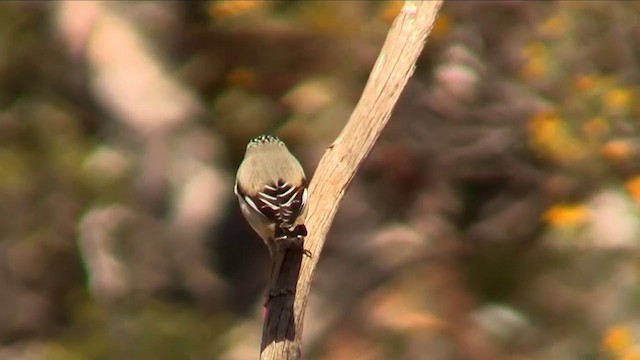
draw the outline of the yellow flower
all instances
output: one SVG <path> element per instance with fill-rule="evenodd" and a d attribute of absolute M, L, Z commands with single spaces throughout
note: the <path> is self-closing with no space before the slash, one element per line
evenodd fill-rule
<path fill-rule="evenodd" d="M 630 179 L 625 183 L 625 187 L 627 191 L 630 195 L 633 200 L 640 204 L 640 175 L 638 175 Z"/>
<path fill-rule="evenodd" d="M 614 112 L 627 110 L 631 101 L 632 93 L 630 89 L 622 87 L 616 87 L 606 92 L 603 97 L 603 104 L 605 108 L 609 110 Z"/>
<path fill-rule="evenodd" d="M 533 136 L 535 141 L 539 142 L 543 142 L 550 138 L 554 137 L 558 134 L 560 126 L 560 119 L 554 111 L 548 110 L 550 111 L 542 111 L 535 114 L 530 120 L 529 129 Z"/>
<path fill-rule="evenodd" d="M 567 163 L 584 160 L 591 152 L 586 142 L 574 135 L 570 127 L 554 110 L 538 112 L 531 117 L 528 126 L 530 136 L 529 143 L 532 148 L 548 159 L 560 163 Z"/>
<path fill-rule="evenodd" d="M 236 16 L 244 14 L 265 4 L 265 1 L 257 0 L 220 0 L 216 1 L 212 1 L 208 8 L 209 15 L 214 18 L 222 18 L 232 16 Z"/>
<path fill-rule="evenodd" d="M 563 204 L 561 205 L 556 205 L 547 210 L 543 215 L 543 218 L 546 223 L 554 227 L 575 226 L 583 224 L 587 220 L 588 210 L 584 205 L 578 204 Z"/>
<path fill-rule="evenodd" d="M 549 66 L 548 48 L 543 42 L 532 42 L 523 47 L 521 52 L 526 61 L 521 70 L 521 76 L 526 80 L 533 80 L 541 78 L 547 73 Z"/>
<path fill-rule="evenodd" d="M 521 70 L 521 76 L 526 80 L 530 81 L 542 78 L 546 75 L 548 68 L 548 61 L 544 58 L 533 58 L 528 60 L 525 64 Z"/>
<path fill-rule="evenodd" d="M 545 35 L 560 35 L 564 33 L 566 28 L 566 21 L 561 15 L 557 14 L 548 19 L 540 25 L 540 31 Z"/>
<path fill-rule="evenodd" d="M 613 140 L 608 142 L 602 146 L 601 151 L 602 155 L 609 160 L 616 161 L 622 160 L 628 158 L 631 151 L 631 146 L 628 141 L 622 140 Z"/>
<path fill-rule="evenodd" d="M 610 328 L 606 331 L 603 337 L 602 342 L 602 347 L 607 351 L 614 354 L 620 354 L 631 347 L 633 344 L 633 338 L 630 330 L 627 326 L 618 325 Z"/>

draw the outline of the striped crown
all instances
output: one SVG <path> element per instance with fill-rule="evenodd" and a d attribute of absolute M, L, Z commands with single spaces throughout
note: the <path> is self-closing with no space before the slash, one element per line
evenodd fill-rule
<path fill-rule="evenodd" d="M 261 135 L 259 136 L 254 138 L 248 143 L 247 147 L 251 147 L 262 144 L 266 144 L 270 143 L 283 145 L 284 144 L 280 139 L 275 136 L 269 135 Z"/>

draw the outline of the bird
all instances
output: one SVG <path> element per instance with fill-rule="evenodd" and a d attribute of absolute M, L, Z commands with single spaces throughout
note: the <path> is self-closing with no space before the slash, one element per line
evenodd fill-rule
<path fill-rule="evenodd" d="M 249 224 L 265 243 L 268 248 L 272 261 L 269 283 L 267 290 L 267 301 L 274 296 L 292 291 L 292 289 L 280 289 L 276 287 L 277 282 L 287 249 L 294 247 L 294 244 L 301 244 L 301 240 L 308 235 L 305 224 L 307 197 L 308 197 L 307 182 L 304 171 L 300 163 L 289 151 L 284 142 L 275 136 L 269 135 L 261 135 L 252 139 L 247 145 L 244 158 L 238 169 L 234 189 L 243 215 Z M 310 252 L 297 245 L 305 255 L 310 256 Z"/>

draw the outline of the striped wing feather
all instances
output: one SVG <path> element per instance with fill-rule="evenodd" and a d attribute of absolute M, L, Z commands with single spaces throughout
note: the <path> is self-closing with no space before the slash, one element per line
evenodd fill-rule
<path fill-rule="evenodd" d="M 305 186 L 294 186 L 280 180 L 275 184 L 267 185 L 255 196 L 250 196 L 246 194 L 241 194 L 246 202 L 255 210 L 283 229 L 288 229 L 292 232 L 300 233 L 304 232 L 305 234 L 295 234 L 302 236 L 306 235 L 306 228 L 298 226 L 294 227 L 296 220 L 302 212 L 306 204 L 307 190 Z"/>

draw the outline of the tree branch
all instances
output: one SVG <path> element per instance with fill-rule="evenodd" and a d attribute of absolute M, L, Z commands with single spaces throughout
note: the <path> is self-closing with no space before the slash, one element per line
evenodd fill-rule
<path fill-rule="evenodd" d="M 267 360 L 300 359 L 303 321 L 312 279 L 325 240 L 343 195 L 387 122 L 398 99 L 413 71 L 427 36 L 431 30 L 442 0 L 427 1 L 406 1 L 400 13 L 392 25 L 360 99 L 346 125 L 339 136 L 325 152 L 310 184 L 309 206 L 306 224 L 309 234 L 304 245 L 314 256 L 303 259 L 301 251 L 288 250 L 278 281 L 285 288 L 292 288 L 297 279 L 294 293 L 272 298 L 267 304 L 261 349 L 261 359 Z"/>

